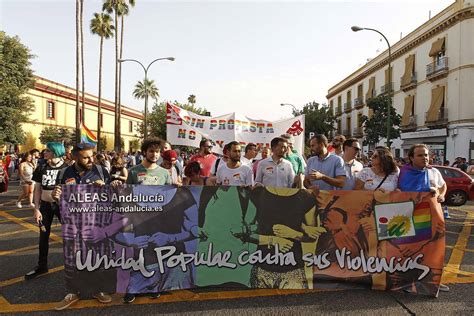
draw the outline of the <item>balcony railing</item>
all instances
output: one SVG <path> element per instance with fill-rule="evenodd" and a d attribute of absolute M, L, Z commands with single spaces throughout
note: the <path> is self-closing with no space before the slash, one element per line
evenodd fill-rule
<path fill-rule="evenodd" d="M 351 101 L 347 101 L 349 102 L 344 103 L 344 112 L 350 112 L 352 109 L 352 105 Z"/>
<path fill-rule="evenodd" d="M 401 81 L 400 88 L 401 90 L 406 91 L 416 87 L 417 81 L 417 73 L 415 72 L 411 75 L 410 81 L 403 83 L 403 77 L 400 78 L 400 83 Z"/>
<path fill-rule="evenodd" d="M 387 94 L 393 92 L 394 88 L 393 90 L 393 82 L 386 84 L 382 86 L 381 87 L 381 94 L 384 95 L 382 94 Z"/>
<path fill-rule="evenodd" d="M 351 129 L 344 129 L 343 131 L 343 135 L 346 137 L 351 137 L 352 133 L 351 135 Z"/>
<path fill-rule="evenodd" d="M 336 117 L 337 115 L 341 115 L 342 113 L 342 109 L 341 105 L 338 105 L 335 112 Z"/>
<path fill-rule="evenodd" d="M 448 121 L 448 109 L 446 108 L 441 108 L 437 114 L 436 112 L 436 116 L 429 117 L 429 112 L 425 112 L 425 123 L 428 127 L 435 126 L 440 126 L 447 125 Z"/>
<path fill-rule="evenodd" d="M 354 99 L 354 107 L 357 109 L 362 108 L 364 106 L 363 97 L 359 97 Z"/>
<path fill-rule="evenodd" d="M 426 68 L 426 75 L 427 79 L 432 80 L 437 79 L 446 75 L 447 75 L 449 69 L 448 62 L 448 57 L 442 57 L 436 61 L 427 65 Z"/>
<path fill-rule="evenodd" d="M 401 124 L 400 127 L 402 131 L 407 131 L 416 130 L 417 126 L 417 116 L 415 115 L 411 115 L 408 120 L 407 124 Z"/>
<path fill-rule="evenodd" d="M 363 127 L 355 127 L 352 134 L 354 137 L 358 137 L 359 138 L 363 136 Z"/>

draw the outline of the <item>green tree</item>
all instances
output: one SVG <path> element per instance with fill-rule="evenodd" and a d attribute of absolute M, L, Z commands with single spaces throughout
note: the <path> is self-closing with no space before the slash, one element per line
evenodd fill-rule
<path fill-rule="evenodd" d="M 137 99 L 145 99 L 146 96 L 152 97 L 156 101 L 159 97 L 159 91 L 155 84 L 154 80 L 145 79 L 142 81 L 138 81 L 133 92 L 133 96 Z"/>
<path fill-rule="evenodd" d="M 307 140 L 309 137 L 309 133 L 312 132 L 318 134 L 323 134 L 327 136 L 329 135 L 329 132 L 334 130 L 334 124 L 335 118 L 329 109 L 325 104 L 321 105 L 314 101 L 308 103 L 304 105 L 302 110 L 293 110 L 293 114 L 295 117 L 304 114 L 305 116 L 305 136 Z"/>
<path fill-rule="evenodd" d="M 190 96 L 189 94 L 188 100 L 187 98 L 189 104 L 191 104 L 194 108 L 196 101 L 196 96 L 192 94 Z"/>
<path fill-rule="evenodd" d="M 75 139 L 76 135 L 73 129 L 54 127 L 55 126 L 50 126 L 42 129 L 40 133 L 39 139 L 42 144 L 45 144 L 49 142 L 57 142 L 58 140 L 63 141 L 65 145 L 71 145 L 75 143 Z"/>
<path fill-rule="evenodd" d="M 391 121 L 390 136 L 391 139 L 396 139 L 400 137 L 400 133 L 399 126 L 401 122 L 401 117 L 391 105 L 391 100 L 387 95 L 383 95 L 367 100 L 367 106 L 373 113 L 370 118 L 366 116 L 362 116 L 362 122 L 364 125 L 364 132 L 365 136 L 364 143 L 366 145 L 377 145 L 382 138 L 386 138 L 387 134 L 387 109 L 390 103 L 390 117 Z"/>
<path fill-rule="evenodd" d="M 166 140 L 166 104 L 169 102 L 163 102 L 157 103 L 156 101 L 153 106 L 152 110 L 149 114 L 148 119 L 148 133 L 152 136 L 156 136 Z M 208 111 L 203 108 L 195 108 L 194 106 L 186 104 L 181 104 L 174 100 L 173 104 L 186 110 L 200 115 L 204 115 Z M 138 128 L 139 137 L 143 137 L 143 123 Z"/>
<path fill-rule="evenodd" d="M 20 144 L 25 142 L 25 134 L 22 128 L 22 123 L 27 122 L 29 113 L 33 110 L 33 102 L 26 94 L 30 88 L 34 87 L 34 79 L 30 61 L 34 57 L 28 48 L 21 43 L 19 38 L 7 36 L 4 31 L 0 31 L 0 144 Z"/>
<path fill-rule="evenodd" d="M 97 139 L 101 140 L 101 103 L 102 81 L 102 69 L 103 51 L 103 47 L 104 39 L 108 39 L 112 37 L 115 29 L 111 22 L 113 22 L 111 16 L 105 13 L 94 13 L 94 17 L 90 23 L 90 29 L 91 33 L 100 36 L 99 62 L 99 71 L 98 104 L 98 114 L 97 135 Z M 102 144 L 99 140 L 97 147 L 97 151 L 101 150 L 106 148 L 101 146 Z"/>

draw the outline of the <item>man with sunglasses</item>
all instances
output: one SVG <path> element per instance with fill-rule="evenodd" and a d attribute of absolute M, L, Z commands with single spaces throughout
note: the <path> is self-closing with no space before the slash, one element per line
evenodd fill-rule
<path fill-rule="evenodd" d="M 214 163 L 218 158 L 213 154 L 211 150 L 212 150 L 213 146 L 210 140 L 204 139 L 200 143 L 200 148 L 198 153 L 192 157 L 189 162 L 195 161 L 199 162 L 201 168 L 200 175 L 208 178 L 211 174 L 211 169 Z"/>
<path fill-rule="evenodd" d="M 354 190 L 356 181 L 356 177 L 357 173 L 363 169 L 363 165 L 354 158 L 361 152 L 361 147 L 356 138 L 350 138 L 343 142 L 343 152 L 344 168 L 346 172 L 346 181 L 342 189 L 343 190 Z"/>

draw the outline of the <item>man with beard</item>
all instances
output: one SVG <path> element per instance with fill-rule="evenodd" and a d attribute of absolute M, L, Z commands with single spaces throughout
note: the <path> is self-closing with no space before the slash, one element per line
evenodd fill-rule
<path fill-rule="evenodd" d="M 209 177 L 211 173 L 211 168 L 216 160 L 217 158 L 211 151 L 213 147 L 211 141 L 206 139 L 201 140 L 199 151 L 199 152 L 190 159 L 190 162 L 194 161 L 198 161 L 200 163 L 201 169 L 201 173 L 200 175 L 205 177 Z"/>
<path fill-rule="evenodd" d="M 68 214 L 67 218 L 62 220 L 64 259 L 66 286 L 68 293 L 62 301 L 54 309 L 63 310 L 76 302 L 80 299 L 79 294 L 90 294 L 101 303 L 110 303 L 112 299 L 109 294 L 104 293 L 106 289 L 111 288 L 110 280 L 114 278 L 115 272 L 101 269 L 93 272 L 79 271 L 76 267 L 76 253 L 80 251 L 85 254 L 90 248 L 101 254 L 110 255 L 114 247 L 113 242 L 108 237 L 114 235 L 123 225 L 121 216 L 115 212 L 85 213 Z M 61 185 L 93 184 L 93 187 L 82 187 L 79 194 L 96 192 L 100 193 L 105 189 L 104 185 L 110 183 L 110 176 L 105 168 L 94 164 L 93 146 L 82 143 L 74 146 L 71 153 L 75 162 L 58 175 L 55 187 L 51 195 L 54 200 L 59 201 L 62 192 Z M 62 201 L 62 206 L 67 208 L 67 201 Z"/>
<path fill-rule="evenodd" d="M 228 144 L 230 149 L 229 152 L 229 160 L 224 164 L 220 165 L 217 171 L 217 184 L 227 186 L 253 186 L 253 175 L 252 171 L 250 167 L 242 164 L 240 160 L 241 154 L 241 147 L 239 143 L 235 141 L 233 141 Z"/>
<path fill-rule="evenodd" d="M 126 184 L 158 185 L 163 185 L 172 184 L 172 180 L 168 171 L 157 164 L 160 157 L 160 151 L 162 147 L 162 142 L 157 137 L 150 137 L 145 140 L 141 146 L 141 150 L 144 156 L 142 163 L 130 169 Z M 125 245 L 137 248 L 147 248 L 150 237 L 147 233 L 150 228 L 145 225 L 140 225 L 134 224 L 134 228 L 130 227 L 123 232 L 117 235 L 117 241 Z M 137 289 L 141 286 L 140 273 L 133 271 L 130 276 L 130 282 L 128 286 L 127 291 L 123 299 L 124 303 L 130 304 L 135 301 L 136 294 L 141 292 Z M 152 298 L 158 298 L 161 294 L 157 292 L 150 293 Z"/>

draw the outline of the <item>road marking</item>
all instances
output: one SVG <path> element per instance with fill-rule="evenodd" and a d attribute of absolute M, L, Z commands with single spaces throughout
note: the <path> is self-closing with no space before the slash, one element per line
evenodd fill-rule
<path fill-rule="evenodd" d="M 290 290 L 268 289 L 256 289 L 254 290 L 241 290 L 233 291 L 196 293 L 186 290 L 174 291 L 169 295 L 163 295 L 158 299 L 152 299 L 148 297 L 137 297 L 133 304 L 136 305 L 155 304 L 190 301 L 202 301 L 223 300 L 258 297 L 278 296 L 298 294 L 307 294 L 317 292 L 340 291 L 338 290 Z M 52 310 L 59 303 L 53 303 L 19 304 L 8 304 L 2 305 L 2 312 L 22 312 L 45 311 Z M 96 299 L 82 300 L 67 309 L 74 309 L 91 308 L 98 307 L 102 308 L 110 306 L 116 306 L 125 305 L 122 301 L 122 295 L 114 294 L 113 301 L 109 304 L 100 304 Z M 189 296 L 192 292 L 192 297 Z"/>
<path fill-rule="evenodd" d="M 444 282 L 451 278 L 456 277 L 456 274 L 449 271 L 459 271 L 462 260 L 464 256 L 464 248 L 465 250 L 471 233 L 472 226 L 468 224 L 470 224 L 470 219 L 466 218 L 464 222 L 465 225 L 460 233 L 456 243 L 453 249 L 448 263 L 445 268 L 446 273 L 443 273 L 442 280 L 441 282 Z"/>
<path fill-rule="evenodd" d="M 23 282 L 23 281 L 27 281 L 24 278 L 24 276 L 21 276 L 16 278 L 10 279 L 8 280 L 0 281 L 0 288 Z M 50 274 L 60 271 L 64 270 L 64 266 L 63 265 L 51 269 L 46 273 L 39 275 L 37 278 L 43 277 Z"/>
<path fill-rule="evenodd" d="M 19 248 L 11 250 L 4 251 L 0 251 L 0 256 L 2 256 L 14 254 L 31 250 L 38 249 L 38 244 L 35 244 L 35 245 Z M 63 242 L 60 240 L 56 240 L 55 241 L 51 241 L 50 240 L 49 245 L 57 244 Z"/>
<path fill-rule="evenodd" d="M 35 232 L 38 232 L 39 227 L 28 222 L 26 222 L 14 216 L 3 211 L 0 211 L 0 216 L 11 220 L 11 221 L 16 223 L 26 228 Z M 61 237 L 51 232 L 50 234 L 50 238 L 55 241 L 61 241 L 62 239 Z"/>

